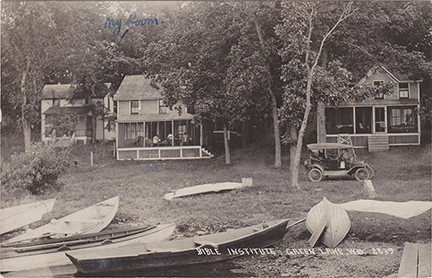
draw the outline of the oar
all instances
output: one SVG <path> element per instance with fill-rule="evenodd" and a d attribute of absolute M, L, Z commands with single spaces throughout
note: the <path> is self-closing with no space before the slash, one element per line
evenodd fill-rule
<path fill-rule="evenodd" d="M 301 219 L 291 224 L 287 225 L 286 230 L 285 228 L 286 231 L 293 226 L 298 224 L 306 220 L 306 218 L 302 218 L 304 219 Z"/>

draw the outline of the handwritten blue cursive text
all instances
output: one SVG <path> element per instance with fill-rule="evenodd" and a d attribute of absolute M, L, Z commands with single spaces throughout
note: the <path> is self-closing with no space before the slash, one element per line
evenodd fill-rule
<path fill-rule="evenodd" d="M 157 18 L 156 17 L 152 18 L 147 18 L 137 19 L 137 16 L 135 12 L 132 12 L 129 16 L 129 17 L 126 23 L 128 29 L 130 25 L 137 27 L 144 26 L 155 26 L 162 25 L 165 29 L 164 21 L 159 22 Z M 119 35 L 121 31 L 122 27 L 122 19 L 114 19 L 108 18 L 105 22 L 104 29 L 109 29 L 113 28 L 113 34 L 115 35 Z"/>

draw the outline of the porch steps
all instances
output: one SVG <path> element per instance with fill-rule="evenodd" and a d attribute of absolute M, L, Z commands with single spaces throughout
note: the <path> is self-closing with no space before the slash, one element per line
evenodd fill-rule
<path fill-rule="evenodd" d="M 368 137 L 368 148 L 369 152 L 384 151 L 390 150 L 389 149 L 389 142 L 388 135 L 386 134 L 373 134 L 372 136 Z"/>
<path fill-rule="evenodd" d="M 207 156 L 211 158 L 215 156 L 214 155 L 204 148 L 201 148 L 202 152 L 207 155 Z"/>

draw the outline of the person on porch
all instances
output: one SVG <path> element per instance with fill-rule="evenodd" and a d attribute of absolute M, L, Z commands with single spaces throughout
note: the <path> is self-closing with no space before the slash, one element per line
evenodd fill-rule
<path fill-rule="evenodd" d="M 188 145 L 188 142 L 192 140 L 188 134 L 186 133 L 185 132 L 182 136 L 181 146 L 186 145 Z"/>
<path fill-rule="evenodd" d="M 160 139 L 158 135 L 155 135 L 153 138 L 153 143 L 154 145 L 158 145 L 161 140 Z"/>

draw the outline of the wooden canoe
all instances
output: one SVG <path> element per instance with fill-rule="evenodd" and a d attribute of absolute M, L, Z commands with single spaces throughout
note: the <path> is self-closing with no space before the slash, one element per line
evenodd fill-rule
<path fill-rule="evenodd" d="M 347 213 L 343 208 L 330 202 L 324 197 L 322 201 L 312 208 L 308 213 L 306 221 L 306 227 L 312 235 L 309 242 L 312 248 L 319 239 L 325 245 L 331 248 L 336 247 L 346 236 L 351 226 L 351 223 Z"/>
<path fill-rule="evenodd" d="M 118 209 L 119 201 L 119 196 L 117 196 L 71 214 L 59 219 L 54 219 L 49 223 L 33 230 L 29 230 L 25 233 L 12 238 L 8 242 L 8 243 L 44 237 L 57 238 L 83 234 L 88 234 L 100 232 L 104 228 L 112 221 Z"/>
<path fill-rule="evenodd" d="M 57 199 L 48 199 L 50 200 L 40 201 L 28 204 L 6 208 L 0 210 L 0 235 L 10 231 L 20 228 L 24 226 L 40 220 L 44 214 L 48 213 L 52 210 L 55 203 Z"/>
<path fill-rule="evenodd" d="M 85 235 L 81 235 L 62 238 L 46 238 L 38 239 L 33 241 L 15 242 L 8 244 L 4 244 L 0 245 L 0 259 L 4 259 L 13 257 L 26 256 L 71 250 L 103 245 L 130 239 L 134 235 L 147 231 L 156 227 L 155 225 L 151 226 L 147 226 L 131 228 L 131 227 L 113 230 L 103 231 L 102 232 Z"/>
<path fill-rule="evenodd" d="M 267 247 L 272 245 L 284 237 L 286 230 L 288 220 L 278 220 L 238 229 L 232 229 L 227 231 L 209 235 L 197 236 L 189 238 L 175 239 L 171 241 L 155 242 L 143 245 L 126 246 L 119 248 L 111 248 L 103 250 L 95 250 L 91 249 L 84 251 L 77 251 L 73 253 L 67 252 L 66 254 L 77 268 L 79 273 L 109 273 L 142 270 L 147 270 L 192 265 L 215 262 L 234 258 L 247 253 L 258 254 L 268 251 Z"/>
<path fill-rule="evenodd" d="M 70 271 L 72 264 L 70 260 L 65 255 L 66 250 L 61 249 L 57 250 L 51 250 L 47 253 L 37 254 L 30 252 L 22 256 L 0 259 L 0 270 L 3 276 L 19 276 L 23 277 L 28 276 L 25 274 L 33 273 L 32 277 L 36 273 L 40 273 L 48 271 L 56 271 L 56 275 L 68 275 L 73 274 L 77 271 L 74 266 L 72 274 Z M 116 249 L 125 246 L 139 246 L 151 242 L 167 240 L 172 236 L 175 228 L 175 223 L 159 225 L 153 228 L 118 238 L 111 239 L 109 244 L 105 241 L 88 244 L 69 246 L 70 250 L 66 251 L 73 255 L 78 251 L 89 252 L 90 250 L 100 252 L 106 249 Z"/>
<path fill-rule="evenodd" d="M 165 194 L 164 199 L 168 200 L 172 200 L 174 198 L 200 194 L 212 192 L 219 192 L 223 191 L 232 190 L 244 187 L 250 185 L 244 185 L 243 183 L 225 182 L 223 183 L 219 183 L 205 184 L 188 187 L 182 188 L 169 193 Z"/>

